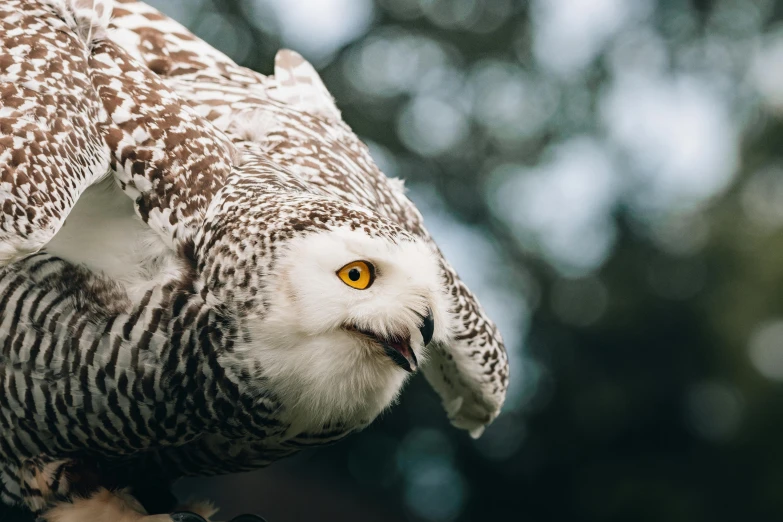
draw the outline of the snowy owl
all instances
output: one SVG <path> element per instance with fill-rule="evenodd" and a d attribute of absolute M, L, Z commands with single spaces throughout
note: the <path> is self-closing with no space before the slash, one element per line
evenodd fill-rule
<path fill-rule="evenodd" d="M 220 474 L 259 468 L 303 448 L 331 442 L 362 429 L 394 402 L 408 377 L 420 368 L 440 396 L 452 424 L 477 436 L 499 414 L 508 384 L 507 356 L 499 333 L 432 241 L 400 181 L 386 178 L 373 163 L 367 148 L 347 126 L 314 68 L 292 50 L 277 53 L 274 76 L 267 77 L 238 66 L 170 19 L 139 1 L 5 0 L 0 5 L 0 441 L 0 503 L 22 506 L 53 521 L 83 520 L 91 497 L 136 513 L 173 511 L 173 499 L 143 493 L 152 489 L 164 491 L 180 476 Z"/>

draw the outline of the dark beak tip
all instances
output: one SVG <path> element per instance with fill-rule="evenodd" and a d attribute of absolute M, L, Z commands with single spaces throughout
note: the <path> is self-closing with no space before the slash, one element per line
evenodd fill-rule
<path fill-rule="evenodd" d="M 410 373 L 415 373 L 418 368 L 418 362 L 414 351 L 408 346 L 405 354 L 401 353 L 399 350 L 388 344 L 383 345 L 385 353 L 400 367 Z"/>
<path fill-rule="evenodd" d="M 430 343 L 434 334 L 434 321 L 431 310 L 428 310 L 427 316 L 423 318 L 423 324 L 419 328 L 425 346 Z"/>

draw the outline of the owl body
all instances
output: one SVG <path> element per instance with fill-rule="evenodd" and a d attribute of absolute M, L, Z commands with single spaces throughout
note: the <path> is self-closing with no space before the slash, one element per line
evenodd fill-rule
<path fill-rule="evenodd" d="M 194 266 L 182 266 L 176 276 L 149 289 L 139 301 L 132 301 L 122 284 L 44 252 L 30 256 L 0 271 L 0 310 L 2 339 L 6 347 L 2 384 L 5 391 L 3 427 L 0 438 L 0 498 L 8 505 L 23 502 L 33 509 L 43 509 L 50 500 L 40 494 L 42 484 L 55 483 L 54 494 L 68 496 L 71 462 L 94 461 L 120 485 L 146 473 L 166 481 L 185 475 L 219 474 L 256 469 L 305 447 L 332 442 L 366 426 L 395 399 L 408 374 L 389 359 L 380 361 L 374 345 L 358 334 L 334 328 L 335 315 L 307 309 L 307 300 L 289 300 L 290 279 L 281 276 L 291 269 L 299 270 L 299 256 L 349 245 L 373 253 L 379 269 L 389 267 L 383 257 L 395 254 L 381 238 L 369 238 L 354 231 L 368 216 L 349 212 L 331 228 L 314 234 L 298 217 L 322 212 L 323 203 L 304 196 L 304 202 L 291 198 L 291 220 L 254 235 L 259 242 L 277 234 L 291 235 L 291 247 L 265 269 L 279 271 L 281 278 L 269 277 L 263 287 L 255 277 L 260 265 L 253 265 L 251 273 L 232 273 L 222 280 L 207 268 L 204 278 L 195 277 Z M 381 301 L 376 316 L 370 301 L 338 318 L 371 329 L 374 320 L 388 324 L 389 305 Z M 417 324 L 421 316 L 410 310 L 398 310 L 397 324 L 423 345 Z M 403 246 L 405 257 L 421 269 L 428 251 L 412 243 Z M 246 295 L 229 297 L 223 294 L 233 277 L 242 277 Z M 234 255 L 219 247 L 205 262 L 220 265 Z M 416 284 L 419 292 L 426 292 L 427 278 L 417 282 L 390 281 L 394 274 L 387 275 L 389 285 Z M 255 299 L 269 301 L 266 313 L 246 302 Z M 315 285 L 303 280 L 301 291 L 322 292 Z M 274 194 L 256 203 L 260 211 L 279 194 Z M 332 261 L 322 256 L 313 262 L 331 269 Z M 196 250 L 213 239 L 206 234 L 195 245 Z M 305 324 L 290 316 L 302 315 L 309 319 Z"/>
<path fill-rule="evenodd" d="M 292 51 L 278 53 L 274 77 L 266 77 L 240 67 L 144 3 L 77 0 L 7 0 L 0 8 L 0 20 L 9 28 L 1 39 L 0 82 L 41 49 L 56 57 L 56 68 L 27 69 L 28 81 L 0 110 L 13 126 L 0 124 L 0 175 L 11 182 L 1 190 L 0 251 L 6 262 L 0 274 L 0 499 L 38 511 L 75 493 L 90 475 L 104 485 L 134 485 L 154 477 L 166 483 L 184 475 L 208 475 L 256 469 L 302 448 L 332 442 L 363 428 L 394 402 L 408 377 L 420 367 L 441 397 L 452 424 L 476 435 L 498 414 L 508 382 L 507 359 L 498 331 L 434 244 L 400 182 L 386 178 L 374 164 L 368 150 L 344 122 L 313 67 Z M 65 69 L 75 72 L 83 97 L 55 89 Z M 27 117 L 12 108 L 17 104 L 35 111 L 36 135 Z M 74 160 L 64 166 L 40 151 L 45 148 Z M 68 142 L 75 131 L 64 122 L 80 117 L 79 142 Z M 53 95 L 40 95 L 45 84 Z"/>

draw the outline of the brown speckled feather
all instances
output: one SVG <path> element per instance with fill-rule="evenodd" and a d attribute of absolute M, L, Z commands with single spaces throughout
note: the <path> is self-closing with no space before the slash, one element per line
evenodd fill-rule
<path fill-rule="evenodd" d="M 42 248 L 58 231 L 81 193 L 109 171 L 109 151 L 102 141 L 97 126 L 105 117 L 101 102 L 89 79 L 86 47 L 74 33 L 66 29 L 66 23 L 56 8 L 41 2 L 10 0 L 0 3 L 0 266 Z"/>
<path fill-rule="evenodd" d="M 193 236 L 212 197 L 224 185 L 231 168 L 233 147 L 224 134 L 202 118 L 152 72 L 112 41 L 99 41 L 90 57 L 91 79 L 108 115 L 108 122 L 100 129 L 112 153 L 112 166 L 122 189 L 135 201 L 139 217 L 160 233 L 169 245 L 176 246 Z"/>

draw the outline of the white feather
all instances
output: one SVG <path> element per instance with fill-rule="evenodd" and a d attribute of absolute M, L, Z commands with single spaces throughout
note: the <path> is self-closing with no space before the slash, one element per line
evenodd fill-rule
<path fill-rule="evenodd" d="M 152 286 L 179 276 L 181 272 L 180 264 L 174 252 L 164 244 L 160 236 L 148 226 L 135 214 L 132 202 L 115 183 L 113 175 L 90 187 L 83 193 L 62 227 L 46 247 L 47 251 L 68 261 L 86 266 L 94 271 L 103 273 L 124 285 L 132 301 L 138 301 Z"/>

